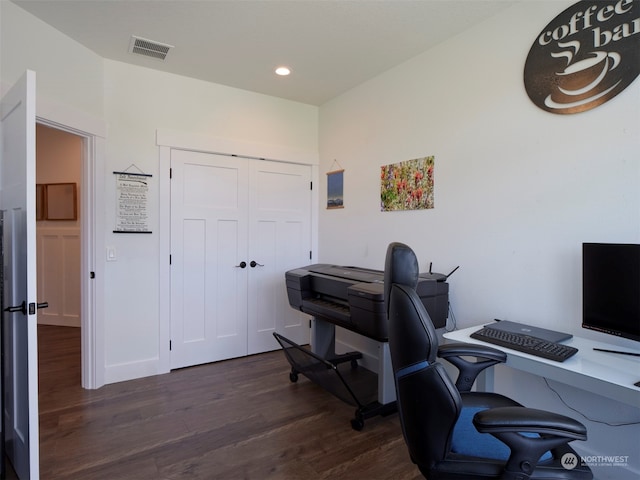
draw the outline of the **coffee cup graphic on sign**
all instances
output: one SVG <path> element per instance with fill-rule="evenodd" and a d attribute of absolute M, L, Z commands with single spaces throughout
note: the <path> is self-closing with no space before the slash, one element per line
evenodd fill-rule
<path fill-rule="evenodd" d="M 562 72 L 558 72 L 558 89 L 564 94 L 572 96 L 580 95 L 591 92 L 593 97 L 600 93 L 598 87 L 603 84 L 608 72 L 614 69 L 620 62 L 620 55 L 614 52 L 592 52 L 592 56 L 571 64 L 566 67 Z"/>

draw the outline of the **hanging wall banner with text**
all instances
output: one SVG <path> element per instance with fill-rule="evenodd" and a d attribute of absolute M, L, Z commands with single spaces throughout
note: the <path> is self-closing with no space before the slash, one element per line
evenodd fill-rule
<path fill-rule="evenodd" d="M 535 40 L 529 52 L 524 69 L 524 82 L 528 96 L 540 109 L 559 114 L 572 114 L 592 109 L 608 101 L 620 93 L 635 80 L 640 71 L 640 0 L 588 0 L 578 2 L 561 13 L 545 27 Z"/>
<path fill-rule="evenodd" d="M 150 233 L 148 222 L 148 181 L 151 175 L 120 172 L 113 172 L 116 176 L 116 224 L 114 233 Z"/>

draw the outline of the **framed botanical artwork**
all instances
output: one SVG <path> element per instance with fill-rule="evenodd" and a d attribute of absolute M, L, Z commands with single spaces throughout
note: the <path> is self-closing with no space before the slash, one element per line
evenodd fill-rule
<path fill-rule="evenodd" d="M 389 211 L 429 209 L 434 208 L 434 156 L 430 156 L 387 165 L 381 167 L 381 211 Z"/>

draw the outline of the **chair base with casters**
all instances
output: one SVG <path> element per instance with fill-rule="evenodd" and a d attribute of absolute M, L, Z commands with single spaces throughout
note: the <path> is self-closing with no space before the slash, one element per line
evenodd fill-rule
<path fill-rule="evenodd" d="M 389 344 L 396 388 L 398 409 L 404 437 L 411 459 L 428 480 L 492 479 L 515 480 L 589 480 L 593 478 L 589 467 L 580 464 L 578 455 L 567 444 L 574 440 L 587 440 L 586 428 L 580 422 L 565 416 L 525 407 L 511 399 L 495 393 L 469 391 L 477 376 L 482 370 L 505 360 L 505 353 L 487 346 L 455 344 L 439 346 L 435 329 L 415 290 L 418 272 L 418 263 L 414 253 L 408 246 L 393 242 L 388 248 L 385 264 L 385 297 L 389 326 Z M 459 368 L 459 376 L 454 384 L 439 361 L 440 356 Z M 476 362 L 470 361 L 467 357 L 476 357 Z"/>

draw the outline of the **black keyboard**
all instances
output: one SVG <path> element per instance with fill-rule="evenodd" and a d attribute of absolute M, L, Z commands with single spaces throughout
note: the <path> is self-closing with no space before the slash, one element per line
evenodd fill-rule
<path fill-rule="evenodd" d="M 577 348 L 572 347 L 558 343 L 546 341 L 536 337 L 495 329 L 491 327 L 485 327 L 469 335 L 470 337 L 479 340 L 544 358 L 555 361 L 562 362 L 578 352 Z"/>

